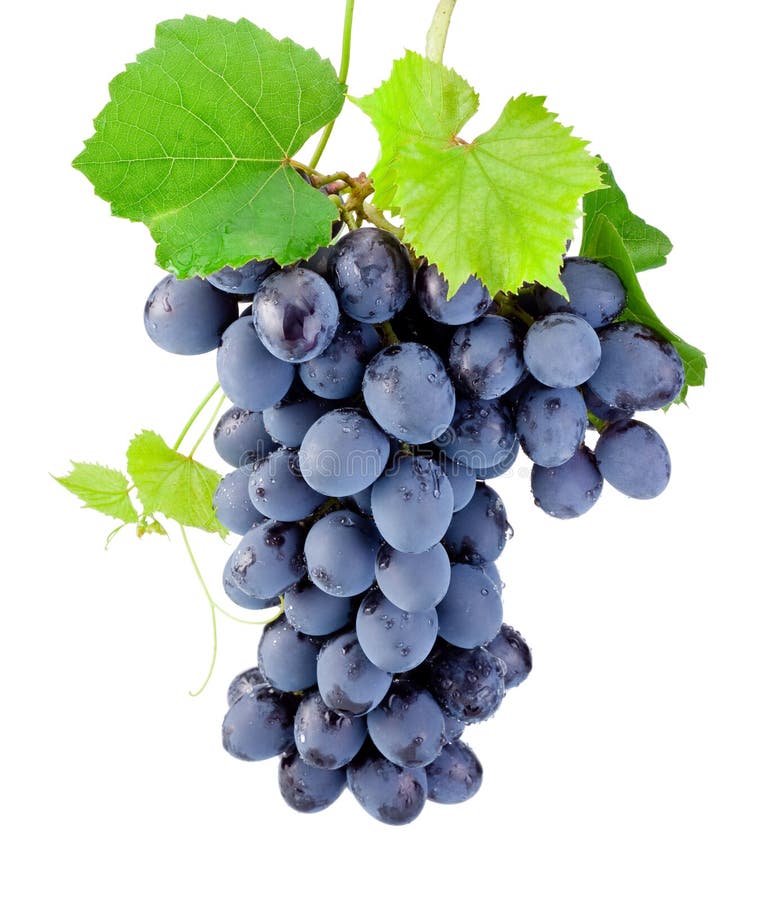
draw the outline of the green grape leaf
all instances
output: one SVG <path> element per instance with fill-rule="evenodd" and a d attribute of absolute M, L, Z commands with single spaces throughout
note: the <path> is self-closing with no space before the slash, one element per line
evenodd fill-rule
<path fill-rule="evenodd" d="M 273 257 L 283 265 L 311 255 L 318 246 L 329 242 L 332 223 L 339 213 L 330 200 L 303 180 L 289 162 L 310 136 L 338 115 L 346 92 L 329 61 L 289 40 L 278 40 L 250 22 L 188 16 L 157 25 L 155 47 L 140 54 L 109 86 L 111 100 L 95 120 L 95 133 L 72 164 L 90 179 L 98 195 L 111 203 L 113 214 L 146 224 L 157 243 L 157 263 L 180 277 L 208 274 L 226 265 L 238 266 L 253 258 Z"/>
<path fill-rule="evenodd" d="M 464 80 L 441 65 L 409 53 L 395 64 L 389 79 L 369 95 L 358 102 L 379 129 L 382 156 L 373 174 L 383 178 L 383 198 L 377 195 L 378 205 L 398 210 L 404 220 L 404 235 L 416 252 L 434 262 L 451 284 L 458 286 L 471 274 L 477 275 L 493 294 L 500 290 L 514 291 L 526 281 L 557 285 L 562 252 L 577 219 L 580 197 L 602 185 L 596 160 L 585 151 L 586 143 L 576 138 L 543 106 L 543 98 L 523 95 L 508 102 L 494 127 L 469 143 L 457 134 L 477 107 L 477 96 Z"/>
<path fill-rule="evenodd" d="M 138 522 L 138 515 L 129 495 L 129 487 L 127 478 L 122 472 L 97 464 L 72 461 L 72 471 L 66 476 L 53 476 L 57 482 L 83 501 L 85 508 L 93 509 L 106 515 L 118 519 L 127 524 Z"/>
<path fill-rule="evenodd" d="M 213 494 L 221 478 L 218 473 L 195 460 L 170 448 L 158 434 L 145 430 L 134 437 L 127 450 L 128 472 L 134 483 L 146 514 L 160 513 L 182 525 L 193 526 L 209 532 L 217 532 L 225 537 L 227 531 L 218 520 L 213 507 Z"/>
<path fill-rule="evenodd" d="M 635 271 L 639 272 L 664 265 L 673 245 L 664 233 L 635 214 L 630 209 L 625 195 L 617 184 L 612 169 L 603 161 L 600 166 L 606 188 L 593 192 L 588 192 L 583 199 L 583 245 L 591 240 L 591 232 L 600 214 L 605 215 L 612 223 L 622 240 Z"/>
<path fill-rule="evenodd" d="M 640 285 L 629 251 L 616 227 L 605 214 L 601 213 L 592 220 L 588 235 L 581 248 L 581 254 L 600 261 L 617 273 L 627 290 L 627 306 L 620 318 L 637 322 L 652 328 L 672 343 L 681 356 L 685 370 L 685 383 L 676 402 L 685 402 L 689 387 L 704 385 L 707 364 L 704 352 L 687 343 L 663 324 L 648 302 Z"/>
<path fill-rule="evenodd" d="M 406 51 L 405 57 L 394 62 L 391 76 L 377 90 L 363 98 L 349 98 L 370 117 L 379 135 L 381 151 L 379 160 L 370 174 L 374 182 L 376 203 L 383 209 L 393 209 L 396 186 L 396 160 L 400 148 L 419 141 L 433 143 L 437 148 L 444 147 L 446 139 L 460 130 L 477 111 L 480 97 L 469 84 L 453 70 L 437 64 L 411 51 Z"/>

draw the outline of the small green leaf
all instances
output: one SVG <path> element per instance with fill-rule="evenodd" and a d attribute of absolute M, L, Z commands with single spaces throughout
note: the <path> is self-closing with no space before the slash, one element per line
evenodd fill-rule
<path fill-rule="evenodd" d="M 639 272 L 664 265 L 672 247 L 672 243 L 662 231 L 650 225 L 630 210 L 625 194 L 617 184 L 612 169 L 603 161 L 600 165 L 606 187 L 595 192 L 588 192 L 583 199 L 583 245 L 591 240 L 591 232 L 600 214 L 605 215 L 612 223 L 622 240 L 635 271 Z"/>
<path fill-rule="evenodd" d="M 395 63 L 389 80 L 357 103 L 367 112 L 380 132 L 381 158 L 372 175 L 383 182 L 382 197 L 376 182 L 378 205 L 398 210 L 404 219 L 405 237 L 417 252 L 436 264 L 451 284 L 458 287 L 470 274 L 476 274 L 493 294 L 499 290 L 515 291 L 525 281 L 557 285 L 564 243 L 572 234 L 582 194 L 600 188 L 601 180 L 596 161 L 585 150 L 586 143 L 576 138 L 543 105 L 543 98 L 523 95 L 508 102 L 495 126 L 469 143 L 457 135 L 477 107 L 477 94 L 456 73 L 411 52 Z"/>
<path fill-rule="evenodd" d="M 396 170 L 395 166 L 399 150 L 404 146 L 421 141 L 443 147 L 448 139 L 457 133 L 476 112 L 479 104 L 479 96 L 469 84 L 453 70 L 437 64 L 411 51 L 406 51 L 405 57 L 394 62 L 391 77 L 371 94 L 359 99 L 349 98 L 370 117 L 379 134 L 381 157 L 371 173 L 375 186 L 376 203 L 383 209 L 391 209 L 394 203 Z"/>
<path fill-rule="evenodd" d="M 84 502 L 84 508 L 90 508 L 127 523 L 138 523 L 138 516 L 130 498 L 128 481 L 124 474 L 116 470 L 97 464 L 72 462 L 72 471 L 66 476 L 54 477 L 56 481 Z"/>
<path fill-rule="evenodd" d="M 673 344 L 681 356 L 685 370 L 685 384 L 676 402 L 684 402 L 689 387 L 703 385 L 705 380 L 706 360 L 702 351 L 684 341 L 662 323 L 648 302 L 640 285 L 628 250 L 614 224 L 603 214 L 598 214 L 591 224 L 588 239 L 582 245 L 581 254 L 590 258 L 599 260 L 616 272 L 627 289 L 627 307 L 621 318 L 641 323 L 655 330 Z"/>
<path fill-rule="evenodd" d="M 221 477 L 218 473 L 195 460 L 170 448 L 158 434 L 144 430 L 132 440 L 127 451 L 128 471 L 135 485 L 146 514 L 159 513 L 181 524 L 196 527 L 209 532 L 217 532 L 223 536 L 227 533 L 216 517 L 213 506 L 213 495 Z"/>
<path fill-rule="evenodd" d="M 158 24 L 155 47 L 142 54 L 109 84 L 111 101 L 94 121 L 96 131 L 73 164 L 91 180 L 98 195 L 111 203 L 113 214 L 146 223 L 157 243 L 157 263 L 179 276 L 206 275 L 226 265 L 238 266 L 253 258 L 275 257 L 282 265 L 310 255 L 320 244 L 329 242 L 331 225 L 339 213 L 330 200 L 305 182 L 288 163 L 311 135 L 339 114 L 346 92 L 329 61 L 289 40 L 279 40 L 244 19 L 237 22 L 188 16 Z"/>

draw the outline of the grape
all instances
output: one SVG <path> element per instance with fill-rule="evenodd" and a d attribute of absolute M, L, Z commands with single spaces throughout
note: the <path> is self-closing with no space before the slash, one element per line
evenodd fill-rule
<path fill-rule="evenodd" d="M 448 715 L 466 724 L 486 720 L 496 712 L 502 702 L 505 690 L 503 663 L 484 648 L 480 647 L 469 650 L 446 645 L 431 664 L 429 684 L 431 693 Z"/>
<path fill-rule="evenodd" d="M 234 268 L 227 266 L 207 276 L 208 281 L 220 290 L 228 293 L 240 295 L 250 295 L 254 294 L 264 279 L 278 267 L 273 259 L 258 260 L 254 259 L 239 267 Z"/>
<path fill-rule="evenodd" d="M 631 498 L 648 499 L 658 496 L 667 486 L 670 476 L 670 456 L 664 441 L 654 429 L 644 423 L 632 420 L 613 424 L 602 433 L 595 448 L 596 464 L 603 477 L 615 488 Z"/>
<path fill-rule="evenodd" d="M 301 364 L 299 371 L 301 380 L 308 390 L 320 397 L 331 399 L 341 399 L 350 397 L 358 393 L 361 389 L 366 365 L 381 347 L 381 341 L 373 326 L 365 323 L 342 317 L 333 339 L 327 348 L 321 355 Z"/>
<path fill-rule="evenodd" d="M 528 330 L 524 342 L 524 360 L 530 372 L 538 382 L 554 388 L 574 387 L 586 382 L 596 371 L 600 363 L 601 351 L 600 340 L 593 328 L 582 318 L 570 312 L 555 312 L 535 321 Z"/>
<path fill-rule="evenodd" d="M 413 274 L 409 254 L 402 244 L 391 234 L 376 228 L 360 228 L 346 234 L 335 244 L 328 263 L 328 279 L 342 309 L 348 316 L 361 322 L 378 323 L 391 319 L 406 303 L 412 294 Z"/>
<path fill-rule="evenodd" d="M 329 635 L 347 625 L 352 618 L 353 602 L 350 597 L 333 597 L 310 582 L 306 581 L 294 586 L 286 591 L 284 597 L 284 609 L 286 618 L 295 629 L 301 633 L 316 636 Z"/>
<path fill-rule="evenodd" d="M 377 706 L 385 696 L 391 684 L 392 676 L 375 666 L 363 652 L 353 629 L 332 637 L 320 650 L 317 662 L 317 680 L 319 692 L 323 701 L 331 710 L 350 716 L 362 716 Z"/>
<path fill-rule="evenodd" d="M 180 280 L 169 274 L 157 284 L 150 294 L 144 308 L 144 323 L 147 333 L 154 343 L 162 349 L 176 354 L 187 355 L 201 354 L 215 349 L 219 344 L 223 333 L 238 316 L 237 301 L 197 278 Z"/>
<path fill-rule="evenodd" d="M 461 737 L 465 729 L 465 724 L 442 710 L 445 727 L 445 742 L 449 743 L 454 741 Z"/>
<path fill-rule="evenodd" d="M 262 633 L 258 648 L 258 666 L 264 676 L 272 686 L 284 691 L 301 691 L 313 686 L 316 682 L 316 665 L 319 646 L 315 639 L 296 631 L 283 616 L 266 625 Z"/>
<path fill-rule="evenodd" d="M 356 620 L 356 630 L 359 644 L 366 657 L 380 669 L 387 672 L 398 673 L 412 670 L 427 658 L 435 642 L 438 629 L 438 617 L 434 610 L 419 612 L 407 612 L 393 605 L 377 588 L 372 588 L 365 597 L 358 610 Z"/>
<path fill-rule="evenodd" d="M 374 521 L 383 538 L 396 549 L 408 553 L 420 553 L 426 551 L 442 538 L 450 523 L 453 512 L 453 493 L 451 484 L 438 465 L 425 457 L 403 456 L 373 485 L 371 500 Z"/>
<path fill-rule="evenodd" d="M 232 406 L 221 417 L 215 427 L 213 438 L 215 448 L 221 458 L 229 464 L 238 467 L 257 461 L 278 447 L 264 427 L 263 414 Z"/>
<path fill-rule="evenodd" d="M 444 538 L 444 545 L 449 555 L 454 561 L 477 566 L 492 562 L 499 557 L 505 545 L 509 531 L 505 507 L 499 495 L 488 485 L 479 483 L 471 502 L 462 510 L 455 514 Z"/>
<path fill-rule="evenodd" d="M 621 322 L 609 325 L 600 330 L 599 337 L 602 349 L 602 359 L 599 367 L 587 384 L 602 403 L 627 411 L 657 409 L 672 403 L 683 387 L 685 376 L 682 360 L 673 345 L 651 329 L 633 322 Z"/>
<path fill-rule="evenodd" d="M 279 402 L 263 411 L 264 427 L 271 437 L 281 445 L 291 448 L 299 448 L 307 431 L 316 420 L 331 409 L 331 404 L 307 391 L 300 382 L 294 382 L 293 386 Z"/>
<path fill-rule="evenodd" d="M 416 688 L 406 681 L 397 678 L 383 703 L 367 715 L 367 725 L 371 740 L 382 754 L 393 763 L 406 768 L 424 766 L 433 761 L 438 755 L 444 743 L 444 718 L 439 706 L 428 691 Z"/>
<path fill-rule="evenodd" d="M 243 695 L 232 704 L 223 720 L 222 733 L 224 749 L 236 758 L 249 761 L 263 760 L 278 755 L 293 746 L 293 721 L 297 703 L 293 695 L 263 685 Z"/>
<path fill-rule="evenodd" d="M 532 492 L 536 503 L 544 512 L 556 518 L 567 519 L 579 516 L 591 509 L 601 495 L 603 479 L 595 463 L 592 451 L 586 447 L 582 447 L 564 464 L 551 468 L 534 465 L 532 470 L 531 481 Z"/>
<path fill-rule="evenodd" d="M 387 347 L 379 352 L 368 365 L 363 380 L 363 395 L 370 414 L 385 431 L 398 439 L 416 445 L 429 442 L 446 430 L 450 424 L 455 410 L 455 390 L 439 357 L 425 345 L 413 343 L 401 343 Z"/>
<path fill-rule="evenodd" d="M 392 319 L 392 327 L 394 332 L 402 342 L 413 342 L 422 344 L 431 348 L 445 363 L 448 359 L 450 344 L 455 331 L 455 327 L 438 322 L 426 314 L 422 308 L 416 303 L 410 302 Z"/>
<path fill-rule="evenodd" d="M 537 298 L 539 313 L 544 314 L 555 312 L 570 312 L 582 317 L 595 329 L 608 324 L 622 312 L 626 304 L 626 290 L 616 273 L 600 262 L 582 257 L 570 257 L 565 259 L 560 278 L 568 291 L 569 301 L 562 295 L 549 288 L 542 289 Z"/>
<path fill-rule="evenodd" d="M 327 707 L 317 691 L 303 696 L 295 716 L 294 737 L 297 749 L 302 758 L 312 766 L 324 769 L 341 769 L 354 758 L 364 743 L 367 736 L 366 720 L 362 717 L 351 717 L 340 714 Z"/>
<path fill-rule="evenodd" d="M 231 682 L 227 691 L 227 702 L 230 707 L 244 694 L 252 694 L 257 687 L 266 684 L 265 678 L 257 667 L 253 667 L 238 674 Z"/>
<path fill-rule="evenodd" d="M 517 686 L 526 679 L 532 668 L 532 657 L 528 645 L 517 631 L 507 624 L 502 624 L 500 631 L 496 637 L 487 644 L 487 650 L 502 661 L 505 666 L 504 683 L 507 690 Z"/>
<path fill-rule="evenodd" d="M 400 767 L 379 754 L 370 744 L 347 768 L 347 786 L 364 810 L 380 822 L 391 825 L 403 825 L 412 822 L 422 811 L 426 801 L 427 781 L 423 769 Z"/>
<path fill-rule="evenodd" d="M 222 582 L 224 591 L 226 595 L 231 601 L 245 609 L 256 610 L 264 609 L 279 605 L 280 601 L 279 597 L 257 598 L 245 592 L 234 582 L 232 572 L 232 553 L 224 569 Z"/>
<path fill-rule="evenodd" d="M 493 315 L 487 315 L 480 319 L 457 329 L 450 345 L 449 370 L 457 385 L 469 396 L 482 399 L 494 399 L 500 397 L 517 384 L 524 374 L 525 368 L 521 349 L 513 326 L 506 318 Z"/>
<path fill-rule="evenodd" d="M 293 366 L 273 356 L 262 344 L 250 320 L 239 318 L 230 325 L 223 334 L 217 357 L 218 378 L 224 393 L 235 404 L 246 409 L 260 411 L 279 402 L 290 388 L 294 374 Z"/>
<path fill-rule="evenodd" d="M 468 800 L 476 794 L 482 784 L 483 770 L 478 759 L 470 747 L 461 741 L 457 740 L 445 745 L 441 753 L 426 769 L 428 788 L 428 799 L 442 804 L 456 804 Z"/>
<path fill-rule="evenodd" d="M 371 503 L 372 485 L 365 488 L 365 489 L 354 494 L 349 498 L 357 508 L 360 513 L 367 516 L 372 517 L 372 507 Z"/>
<path fill-rule="evenodd" d="M 326 499 L 311 488 L 302 477 L 298 461 L 298 451 L 283 448 L 274 451 L 267 457 L 256 464 L 249 477 L 248 488 L 250 500 L 254 508 L 265 517 L 284 522 L 298 521 L 312 514 Z"/>
<path fill-rule="evenodd" d="M 320 355 L 330 344 L 338 324 L 339 311 L 335 295 L 325 280 L 315 272 L 305 268 L 296 267 L 281 270 L 269 276 L 260 286 L 254 296 L 254 325 L 259 338 L 270 352 L 280 359 L 294 363 L 301 363 Z"/>
<path fill-rule="evenodd" d="M 226 529 L 240 535 L 244 535 L 249 529 L 264 521 L 265 517 L 256 509 L 251 501 L 248 491 L 248 484 L 252 469 L 248 464 L 231 472 L 223 477 L 216 488 L 213 497 L 213 507 L 219 521 Z"/>
<path fill-rule="evenodd" d="M 380 543 L 380 537 L 370 521 L 355 513 L 345 510 L 337 510 L 327 514 L 312 526 L 306 538 L 305 554 L 309 577 L 317 587 L 329 594 L 340 597 L 350 597 L 361 593 L 372 585 L 375 575 L 375 559 Z"/>
<path fill-rule="evenodd" d="M 523 451 L 538 465 L 546 467 L 559 466 L 571 458 L 583 441 L 588 421 L 586 407 L 581 395 L 576 388 L 550 388 L 533 384 L 519 402 L 517 410 L 517 432 Z"/>
<path fill-rule="evenodd" d="M 473 497 L 477 481 L 475 473 L 459 462 L 441 454 L 438 460 L 439 466 L 447 477 L 453 490 L 453 511 L 455 512 L 465 507 Z"/>
<path fill-rule="evenodd" d="M 505 457 L 492 466 L 473 470 L 473 473 L 477 481 L 483 481 L 493 479 L 499 477 L 509 471 L 513 466 L 517 458 L 519 450 L 519 440 L 515 437 L 512 449 Z"/>
<path fill-rule="evenodd" d="M 488 290 L 476 277 L 472 276 L 458 288 L 448 300 L 449 286 L 435 265 L 423 264 L 417 269 L 415 284 L 415 294 L 418 303 L 427 315 L 438 322 L 450 325 L 461 325 L 470 323 L 479 318 L 488 308 L 492 301 Z"/>
<path fill-rule="evenodd" d="M 384 471 L 390 452 L 390 444 L 383 432 L 371 421 L 356 410 L 346 408 L 332 411 L 322 416 L 309 428 L 300 447 L 299 462 L 302 473 L 308 484 L 320 493 L 333 497 L 350 496 L 370 486 Z"/>
<path fill-rule="evenodd" d="M 327 280 L 329 260 L 333 249 L 330 245 L 323 247 L 319 247 L 312 256 L 297 263 L 300 267 L 308 269 L 318 274 Z M 334 222 L 332 228 L 334 237 L 336 233 L 336 226 L 342 224 L 339 222 Z"/>
<path fill-rule="evenodd" d="M 473 470 L 491 467 L 508 458 L 514 447 L 515 433 L 511 412 L 506 405 L 497 400 L 480 400 L 458 397 L 455 413 L 449 429 L 435 440 L 435 444 L 450 458 Z"/>
<path fill-rule="evenodd" d="M 449 587 L 451 568 L 447 553 L 442 545 L 438 543 L 425 552 L 419 553 L 403 553 L 384 543 L 379 549 L 376 561 L 376 577 L 379 588 L 389 601 L 401 609 L 410 612 L 422 612 L 435 607 L 445 595 Z"/>
<path fill-rule="evenodd" d="M 296 753 L 284 754 L 279 762 L 278 781 L 280 792 L 286 803 L 297 812 L 312 813 L 324 810 L 337 800 L 346 786 L 346 775 L 344 771 L 324 770 L 310 766 Z"/>
<path fill-rule="evenodd" d="M 605 403 L 589 388 L 588 384 L 583 384 L 580 389 L 585 402 L 589 411 L 599 419 L 608 423 L 612 423 L 631 418 L 634 413 L 634 409 L 628 409 L 624 410 L 609 405 Z"/>
<path fill-rule="evenodd" d="M 458 563 L 452 567 L 449 589 L 438 607 L 440 637 L 454 646 L 470 649 L 493 639 L 498 633 L 502 623 L 503 609 L 500 595 L 493 582 L 479 567 Z"/>
<path fill-rule="evenodd" d="M 246 533 L 231 556 L 228 572 L 234 584 L 247 594 L 257 598 L 273 598 L 302 578 L 306 571 L 303 555 L 304 531 L 299 525 L 267 520 Z"/>

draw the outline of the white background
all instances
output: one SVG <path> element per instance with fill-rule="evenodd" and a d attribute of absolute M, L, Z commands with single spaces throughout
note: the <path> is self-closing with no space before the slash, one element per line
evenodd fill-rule
<path fill-rule="evenodd" d="M 171 441 L 215 376 L 213 357 L 177 358 L 158 352 L 142 332 L 143 300 L 159 276 L 147 230 L 115 218 L 70 164 L 107 97 L 106 82 L 153 39 L 154 22 L 188 12 L 248 18 L 338 60 L 342 3 L 137 0 L 117 5 L 74 1 L 15 5 L 4 14 L 3 109 L 4 338 L 1 359 L 5 404 L 2 671 L 2 893 L 9 898 L 249 898 L 279 891 L 309 898 L 506 894 L 524 899 L 764 898 L 765 793 L 764 388 L 764 109 L 763 28 L 750 3 L 507 3 L 459 0 L 445 56 L 479 91 L 483 106 L 467 137 L 490 125 L 508 97 L 524 91 L 549 95 L 549 106 L 610 161 L 635 210 L 668 232 L 676 246 L 668 266 L 643 276 L 648 295 L 669 325 L 709 352 L 709 386 L 691 391 L 688 407 L 645 417 L 662 431 L 673 457 L 672 483 L 656 502 L 630 501 L 607 489 L 595 511 L 574 523 L 550 520 L 531 505 L 524 463 L 499 484 L 517 534 L 503 557 L 507 616 L 534 647 L 534 672 L 494 719 L 467 735 L 485 765 L 485 785 L 473 802 L 453 809 L 431 805 L 413 826 L 389 830 L 365 815 L 349 794 L 320 816 L 300 816 L 284 806 L 276 790 L 275 763 L 247 764 L 228 758 L 219 745 L 225 688 L 232 674 L 254 663 L 258 630 L 221 621 L 219 665 L 207 693 L 195 701 L 186 695 L 205 675 L 210 643 L 208 611 L 177 536 L 137 540 L 126 530 L 103 552 L 109 521 L 78 506 L 46 473 L 64 473 L 71 457 L 119 465 L 128 439 L 139 427 L 155 428 Z M 358 0 L 350 89 L 357 96 L 376 86 L 405 46 L 421 50 L 433 3 Z M 374 131 L 359 111 L 348 106 L 322 162 L 326 168 L 370 169 L 378 154 Z M 215 586 L 227 551 L 213 537 L 194 537 L 205 571 Z"/>

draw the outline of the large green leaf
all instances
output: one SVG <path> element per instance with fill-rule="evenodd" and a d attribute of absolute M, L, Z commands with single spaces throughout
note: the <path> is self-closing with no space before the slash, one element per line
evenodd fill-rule
<path fill-rule="evenodd" d="M 469 143 L 458 134 L 477 107 L 477 95 L 456 73 L 411 52 L 395 63 L 389 80 L 359 102 L 379 130 L 382 156 L 372 175 L 383 183 L 382 192 L 376 181 L 378 205 L 398 210 L 404 219 L 405 237 L 419 254 L 434 262 L 455 288 L 473 273 L 492 291 L 517 289 L 524 281 L 557 285 L 561 256 L 579 213 L 579 199 L 602 184 L 596 160 L 587 153 L 585 142 L 576 138 L 545 109 L 542 98 L 523 95 L 508 102 L 495 126 Z"/>
<path fill-rule="evenodd" d="M 327 243 L 337 210 L 325 196 L 305 183 L 288 163 L 309 137 L 337 115 L 343 103 L 345 86 L 340 84 L 330 62 L 287 39 L 279 40 L 244 19 L 237 22 L 191 17 L 163 22 L 157 27 L 155 47 L 143 53 L 109 84 L 111 100 L 95 121 L 96 132 L 73 164 L 94 183 L 97 194 L 110 202 L 114 214 L 145 223 L 157 242 L 157 263 L 181 277 L 209 274 L 225 265 L 240 265 L 251 259 L 272 257 L 285 264 L 310 255 L 321 243 Z"/>
<path fill-rule="evenodd" d="M 56 481 L 83 501 L 84 507 L 92 509 L 127 523 L 138 523 L 138 515 L 130 499 L 128 482 L 124 474 L 119 471 L 97 464 L 78 462 L 72 462 L 72 470 L 67 476 L 54 477 Z"/>

